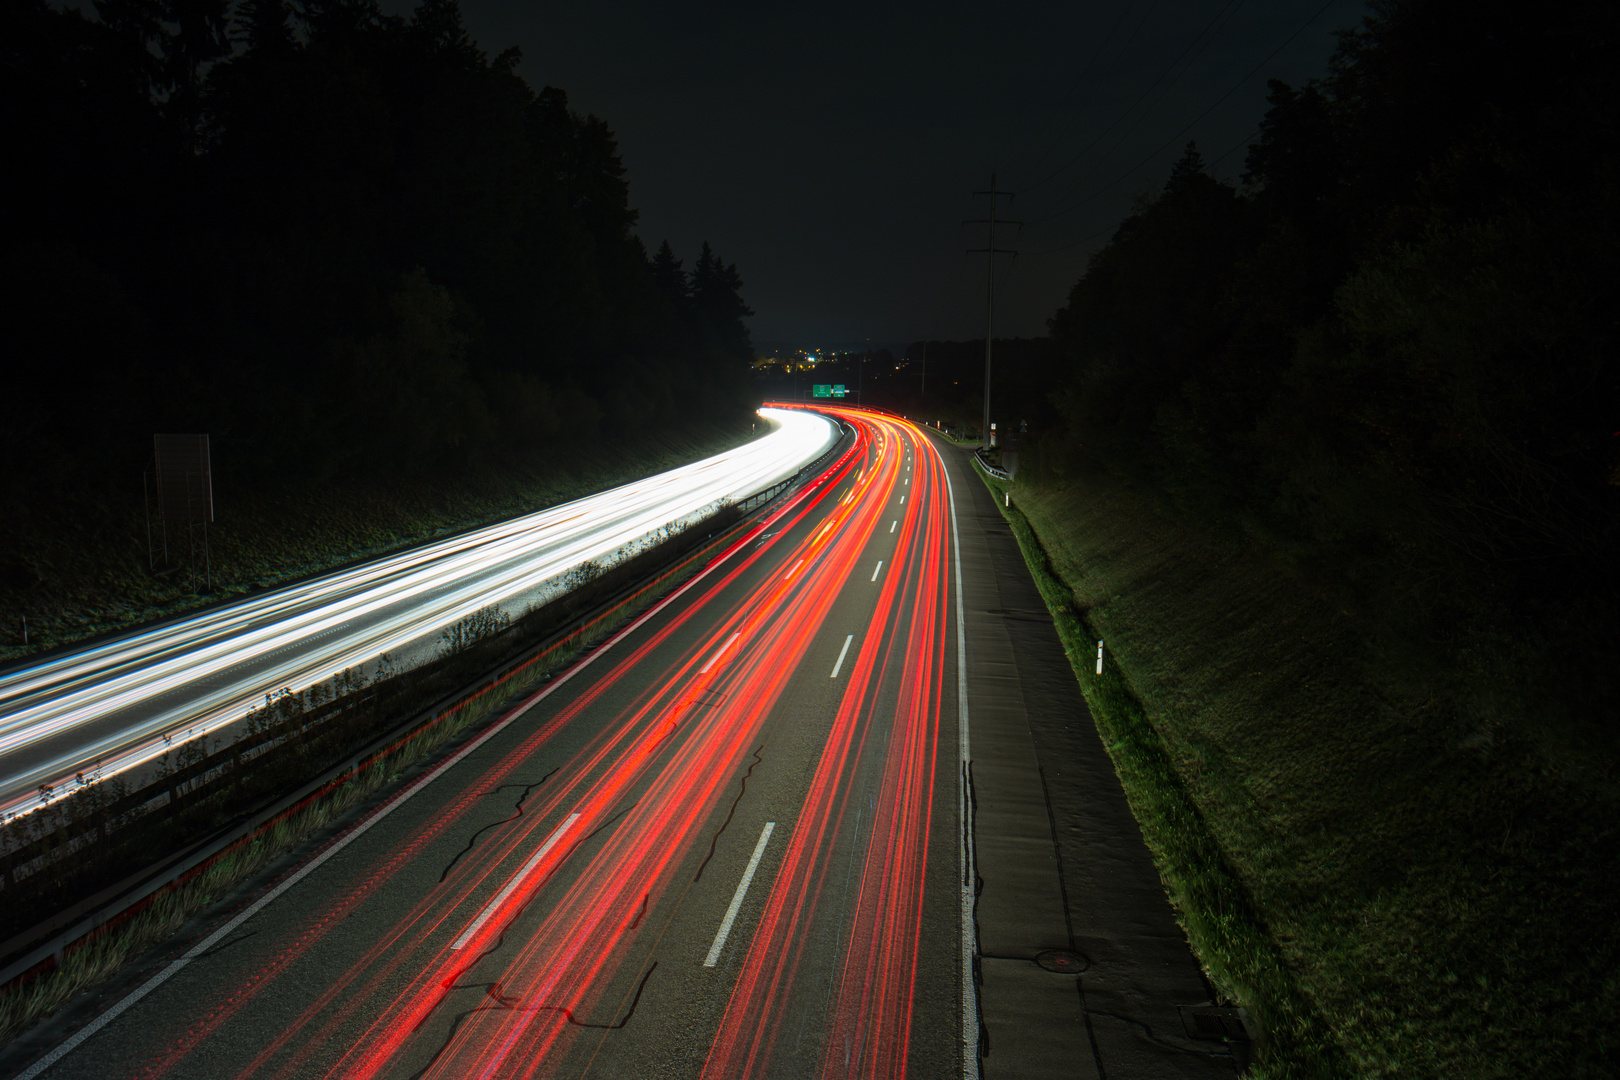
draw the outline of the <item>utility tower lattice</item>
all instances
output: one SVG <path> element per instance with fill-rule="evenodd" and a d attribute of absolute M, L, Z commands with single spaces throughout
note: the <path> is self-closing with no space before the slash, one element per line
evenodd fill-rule
<path fill-rule="evenodd" d="M 982 253 L 987 254 L 987 318 L 982 437 L 986 448 L 991 447 L 991 399 L 995 255 L 1002 254 L 1018 255 L 1015 250 L 997 246 L 996 226 L 1001 225 L 1020 225 L 1024 222 L 997 218 L 998 198 L 1005 196 L 1011 200 L 1015 193 L 997 190 L 995 173 L 993 172 L 989 190 L 973 191 L 973 196 L 990 196 L 989 218 L 967 220 L 963 224 L 986 224 L 988 228 L 988 247 L 967 250 L 969 254 Z"/>

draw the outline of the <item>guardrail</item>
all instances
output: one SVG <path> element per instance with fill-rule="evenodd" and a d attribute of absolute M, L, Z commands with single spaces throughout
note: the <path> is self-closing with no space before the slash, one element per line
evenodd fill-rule
<path fill-rule="evenodd" d="M 982 448 L 975 451 L 973 457 L 978 466 L 991 476 L 1004 481 L 1011 481 L 1010 474 L 996 466 L 992 465 L 984 459 Z"/>
<path fill-rule="evenodd" d="M 854 429 L 840 422 L 841 435 L 826 452 L 791 476 L 728 507 L 552 602 L 534 616 L 546 616 L 538 643 L 523 645 L 474 679 L 423 702 L 410 696 L 413 685 L 431 692 L 445 684 L 440 670 L 419 668 L 397 675 L 398 686 L 375 684 L 353 695 L 325 702 L 284 718 L 291 723 L 264 727 L 220 751 L 203 756 L 136 791 L 106 801 L 0 856 L 0 896 L 14 895 L 24 881 L 158 814 L 173 818 L 213 797 L 216 781 L 241 778 L 249 761 L 258 769 L 277 766 L 276 757 L 299 752 L 292 739 L 375 703 L 379 694 L 389 696 L 405 716 L 357 748 L 328 747 L 328 765 L 289 794 L 239 808 L 235 821 L 183 843 L 161 859 L 145 864 L 0 943 L 0 986 L 60 958 L 64 949 L 115 920 L 218 855 L 360 771 L 464 701 L 491 688 L 583 631 L 584 626 L 657 585 L 642 585 L 650 573 L 701 552 L 756 513 L 826 469 L 849 449 Z M 445 672 L 464 671 L 471 654 L 446 660 Z M 491 642 L 526 632 L 520 624 Z"/>

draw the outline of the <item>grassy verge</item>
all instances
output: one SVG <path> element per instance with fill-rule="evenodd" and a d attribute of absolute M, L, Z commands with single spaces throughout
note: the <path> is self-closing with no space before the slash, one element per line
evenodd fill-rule
<path fill-rule="evenodd" d="M 1119 479 L 1084 475 L 1050 488 L 1014 483 L 1009 518 L 1050 606 L 1144 830 L 1197 951 L 1220 987 L 1261 1016 L 1272 1037 L 1256 1067 L 1269 1078 L 1341 1074 L 1381 1078 L 1613 1078 L 1620 1042 L 1620 789 L 1614 768 L 1562 769 L 1503 723 L 1490 726 L 1442 699 L 1398 696 L 1377 675 L 1383 662 L 1377 614 L 1344 611 L 1272 541 L 1247 535 L 1234 524 L 1191 520 Z M 1097 638 L 1106 639 L 1111 663 L 1100 681 L 1091 672 Z M 1008 485 L 990 482 L 999 504 Z"/>
<path fill-rule="evenodd" d="M 1229 1000 L 1248 1009 L 1265 1032 L 1250 1077 L 1337 1077 L 1349 1075 L 1320 1018 L 1304 996 L 1191 797 L 1122 667 L 1107 650 L 1101 676 L 1095 666 L 1098 631 L 1075 606 L 1075 590 L 1060 578 L 1024 512 L 1005 498 L 1010 485 L 975 467 L 1010 526 L 1049 611 L 1097 727 L 1189 941 L 1211 979 Z"/>
<path fill-rule="evenodd" d="M 68 948 L 58 965 L 0 988 L 0 1046 L 42 1020 L 83 991 L 114 974 L 144 952 L 168 939 L 194 916 L 209 908 L 233 887 L 337 821 L 356 806 L 401 779 L 406 771 L 432 760 L 462 733 L 490 719 L 612 634 L 702 568 L 719 540 L 684 558 L 680 563 L 589 621 L 579 630 L 439 714 L 428 723 L 405 735 L 356 769 L 222 852 L 119 918 Z"/>
<path fill-rule="evenodd" d="M 215 470 L 217 521 L 210 529 L 213 592 L 201 595 L 185 569 L 160 578 L 147 571 L 146 528 L 139 475 L 112 491 L 75 493 L 57 505 L 0 522 L 0 664 L 18 660 L 34 652 L 171 617 L 418 544 L 450 533 L 532 512 L 717 453 L 753 438 L 749 417 L 730 425 L 703 425 L 649 435 L 629 434 L 611 450 L 561 446 L 553 457 L 526 464 L 491 465 L 456 477 L 351 477 L 270 487 L 238 485 L 227 470 Z M 24 620 L 29 631 L 27 648 L 21 639 Z"/>

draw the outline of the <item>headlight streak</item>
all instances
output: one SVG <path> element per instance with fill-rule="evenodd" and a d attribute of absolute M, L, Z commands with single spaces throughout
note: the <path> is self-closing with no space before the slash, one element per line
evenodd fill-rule
<path fill-rule="evenodd" d="M 704 1078 L 757 1076 L 789 1066 L 778 1036 L 791 1005 L 826 999 L 826 1032 L 798 1075 L 901 1078 L 906 1073 L 937 756 L 945 647 L 947 523 L 942 464 L 907 423 L 856 410 L 829 410 L 857 427 L 858 445 L 828 473 L 732 544 L 685 603 L 646 625 L 631 647 L 601 659 L 594 679 L 399 847 L 380 852 L 225 1002 L 198 1003 L 199 1017 L 147 1075 L 158 1076 L 204 1046 L 226 1021 L 276 980 L 299 978 L 295 964 L 434 841 L 473 833 L 502 785 L 530 785 L 520 812 L 486 833 L 386 927 L 259 1052 L 237 1077 L 529 1077 L 585 1074 L 615 1025 L 644 988 L 656 993 L 668 965 L 705 958 L 671 953 L 662 943 L 693 883 L 690 874 L 772 712 L 814 645 L 828 651 L 809 665 L 822 686 L 837 651 L 841 697 L 802 805 L 778 825 L 717 969 L 720 981 L 736 976 L 704 1068 Z M 536 787 L 533 756 L 587 713 L 597 715 L 616 686 L 617 713 Z M 812 922 L 840 929 L 832 983 L 803 981 Z M 824 896 L 834 847 L 857 857 L 854 902 L 844 913 Z M 846 589 L 878 600 L 865 626 L 829 629 L 827 616 Z M 912 442 L 917 443 L 917 497 L 904 506 L 894 535 L 884 529 Z M 866 582 L 877 543 L 894 546 L 875 591 Z M 548 851 L 541 848 L 573 814 L 572 823 Z M 812 529 L 802 527 L 813 512 L 828 515 Z M 856 819 L 871 794 L 877 811 Z M 732 898 L 735 878 L 714 886 Z M 860 494 L 840 498 L 843 481 Z"/>
<path fill-rule="evenodd" d="M 765 410 L 778 430 L 737 450 L 534 515 L 490 527 L 14 670 L 0 680 L 0 814 L 25 813 L 41 805 L 40 784 L 55 786 L 83 771 L 108 778 L 162 755 L 174 735 L 199 736 L 235 722 L 263 703 L 264 692 L 285 687 L 298 692 L 382 655 L 421 648 L 443 628 L 493 603 L 522 606 L 542 598 L 572 567 L 616 559 L 645 545 L 671 522 L 692 521 L 707 508 L 746 496 L 790 474 L 827 444 L 829 424 L 799 410 Z"/>

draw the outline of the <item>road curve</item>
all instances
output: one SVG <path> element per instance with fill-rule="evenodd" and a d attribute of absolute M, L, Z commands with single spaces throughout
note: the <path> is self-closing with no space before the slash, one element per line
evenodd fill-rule
<path fill-rule="evenodd" d="M 191 739 L 237 722 L 276 689 L 299 692 L 390 653 L 395 662 L 432 651 L 443 628 L 493 604 L 516 616 L 557 593 L 569 571 L 588 563 L 610 564 L 656 542 L 660 536 L 784 480 L 833 445 L 837 429 L 825 419 L 803 411 L 761 410 L 774 429 L 762 438 L 710 458 L 576 501 L 10 670 L 0 677 L 0 820 L 34 810 L 83 776 L 104 779 L 136 768 L 166 752 L 173 738 Z"/>
<path fill-rule="evenodd" d="M 118 1003 L 68 1041 L 19 1069 L 22 1077 L 477 1077 L 890 1078 L 976 1075 L 976 1056 L 964 1054 L 956 625 L 948 480 L 937 451 L 910 423 L 854 410 L 831 409 L 858 428 L 857 445 L 827 474 L 748 530 L 697 578 L 559 679 L 512 707 L 478 739 L 366 810 L 352 826 L 217 912 L 103 1000 Z"/>

